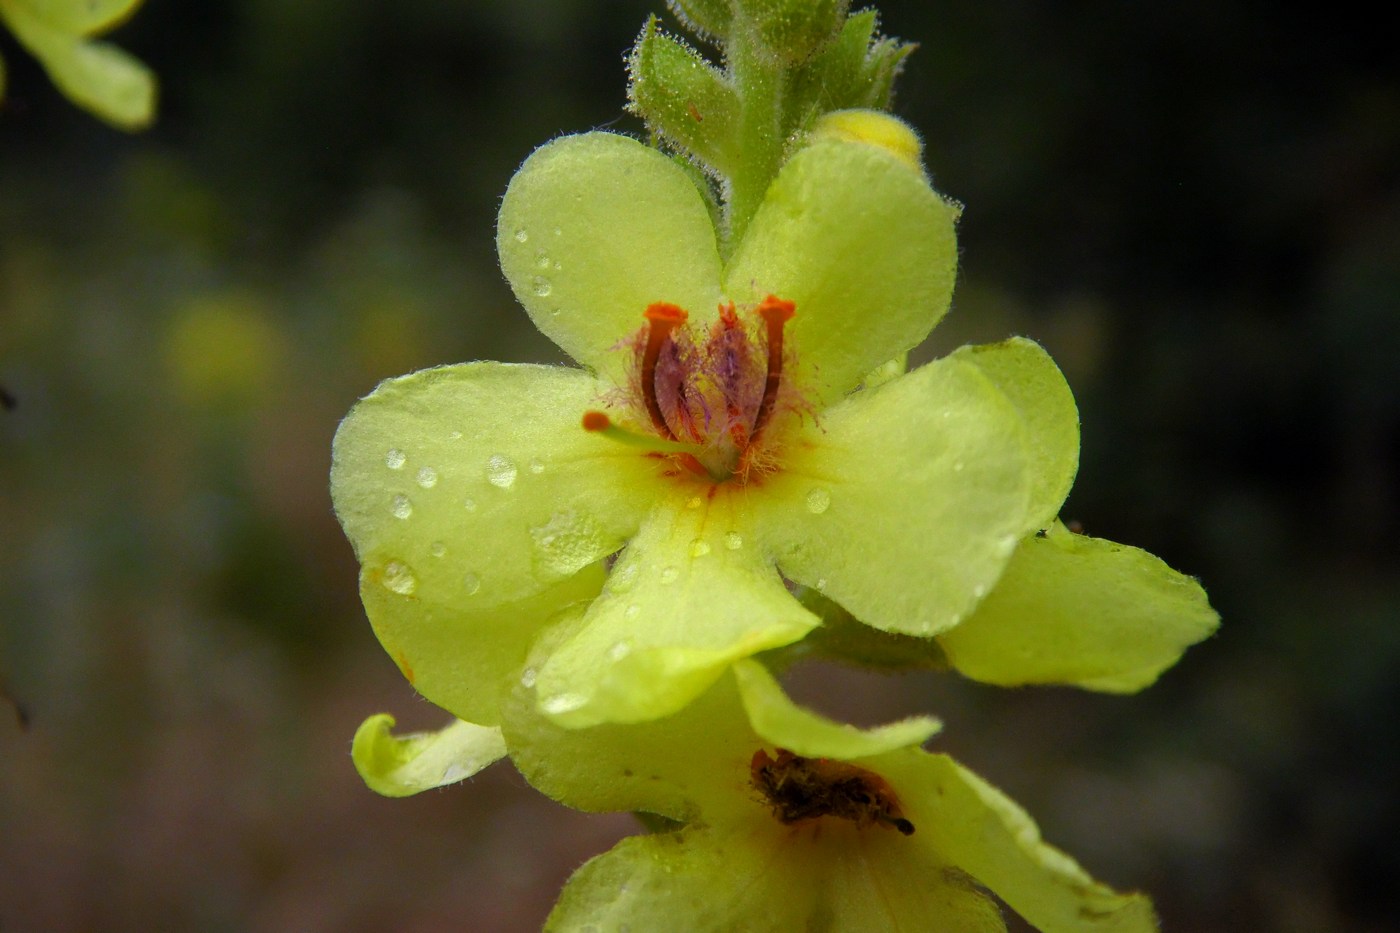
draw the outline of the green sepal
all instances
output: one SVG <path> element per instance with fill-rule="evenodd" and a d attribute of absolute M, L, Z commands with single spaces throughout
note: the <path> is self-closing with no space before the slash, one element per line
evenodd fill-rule
<path fill-rule="evenodd" d="M 736 11 L 767 54 L 778 60 L 793 64 L 806 61 L 835 38 L 848 10 L 849 0 L 733 0 Z"/>
<path fill-rule="evenodd" d="M 650 129 L 678 148 L 688 153 L 716 172 L 727 174 L 733 171 L 735 158 L 733 147 L 739 110 L 739 96 L 725 76 L 685 43 L 660 31 L 656 17 L 651 17 L 634 47 L 629 63 L 630 78 L 629 91 L 630 109 L 645 120 Z"/>
<path fill-rule="evenodd" d="M 729 0 L 667 0 L 667 4 L 675 16 L 692 31 L 703 38 L 712 39 L 721 39 L 728 33 L 732 20 L 732 10 Z"/>
<path fill-rule="evenodd" d="M 800 642 L 788 648 L 781 648 L 764 655 L 765 660 L 778 667 L 806 659 L 820 660 L 891 672 L 919 670 L 948 670 L 950 665 L 939 640 L 878 630 L 858 620 L 848 611 L 812 588 L 803 588 L 799 600 L 820 617 L 823 623 Z"/>
<path fill-rule="evenodd" d="M 465 780 L 506 755 L 506 745 L 499 728 L 481 726 L 459 720 L 436 732 L 394 736 L 391 731 L 396 721 L 391 714 L 376 714 L 366 719 L 356 732 L 352 745 L 352 759 L 357 771 L 370 789 L 387 797 L 404 797 Z"/>
<path fill-rule="evenodd" d="M 31 13 L 55 29 L 76 35 L 89 36 L 114 29 L 130 18 L 145 0 L 6 0 L 5 5 L 12 4 L 28 8 Z"/>

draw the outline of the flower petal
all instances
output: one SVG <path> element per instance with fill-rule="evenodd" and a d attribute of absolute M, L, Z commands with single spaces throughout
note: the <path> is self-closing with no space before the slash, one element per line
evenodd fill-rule
<path fill-rule="evenodd" d="M 390 714 L 377 714 L 366 719 L 356 732 L 352 747 L 352 757 L 357 771 L 372 790 L 389 797 L 403 797 L 464 780 L 506 755 L 506 746 L 500 729 L 481 726 L 458 720 L 438 732 L 413 734 L 397 737 L 390 734 L 396 720 Z"/>
<path fill-rule="evenodd" d="M 684 170 L 660 153 L 626 136 L 597 132 L 564 137 L 541 147 L 526 160 L 509 185 L 498 219 L 497 244 L 501 266 L 516 295 L 538 328 L 581 363 L 616 378 L 629 357 L 613 348 L 642 328 L 645 307 L 660 300 L 677 304 L 695 314 L 714 314 L 719 301 L 720 263 L 713 224 L 703 198 Z"/>
<path fill-rule="evenodd" d="M 330 486 L 336 511 L 363 565 L 377 569 L 381 585 L 404 599 L 475 610 L 526 599 L 617 550 L 651 505 L 658 466 L 651 461 L 582 429 L 578 420 L 596 397 L 597 381 L 580 371 L 552 367 L 475 363 L 427 370 L 383 383 L 351 411 L 336 433 Z"/>
<path fill-rule="evenodd" d="M 819 623 L 815 615 L 799 605 L 760 549 L 744 542 L 753 539 L 744 491 L 730 488 L 712 498 L 682 496 L 660 503 L 618 561 L 603 594 L 592 604 L 579 631 L 557 649 L 539 673 L 540 708 L 565 726 L 582 727 L 607 722 L 641 722 L 674 713 L 710 686 L 734 660 L 798 640 Z"/>
<path fill-rule="evenodd" d="M 436 592 L 426 587 L 418 600 L 383 585 L 389 577 L 382 563 L 368 562 L 361 572 L 361 597 L 376 636 L 415 690 L 428 700 L 463 719 L 485 725 L 499 724 L 501 699 L 523 667 L 532 641 L 559 609 L 595 598 L 606 576 L 599 562 L 523 601 L 485 609 L 470 609 L 461 600 L 431 598 Z"/>
<path fill-rule="evenodd" d="M 754 731 L 766 741 L 801 756 L 840 759 L 863 758 L 901 748 L 920 745 L 941 729 L 941 723 L 932 717 L 918 716 L 870 729 L 863 729 L 828 719 L 793 703 L 769 671 L 756 661 L 746 659 L 735 663 L 733 669 L 743 703 Z"/>
<path fill-rule="evenodd" d="M 799 435 L 782 454 L 784 468 L 767 480 L 757 497 L 780 568 L 788 577 L 823 592 L 865 623 L 886 631 L 928 636 L 955 626 L 994 585 L 1016 545 L 1025 522 L 1029 490 L 1025 430 L 1016 409 L 976 366 L 956 357 L 940 360 L 874 390 L 860 392 L 823 416 L 818 428 Z"/>
<path fill-rule="evenodd" d="M 1070 490 L 1078 468 L 1079 446 L 1079 415 L 1073 396 L 1062 374 L 1045 350 L 1031 340 L 1017 337 L 996 344 L 965 346 L 950 355 L 976 365 L 1014 405 L 1025 422 L 1028 451 L 1031 458 L 1031 492 L 1030 507 L 1023 535 L 1045 528 L 1053 522 Z"/>
<path fill-rule="evenodd" d="M 546 631 L 532 651 L 531 658 L 504 708 L 502 725 L 514 764 L 534 788 L 566 805 L 589 811 L 643 811 L 678 820 L 694 819 L 698 814 L 729 810 L 748 802 L 747 777 L 750 758 L 761 742 L 750 729 L 731 678 L 725 677 L 675 715 L 635 724 L 604 724 L 588 729 L 569 729 L 538 713 L 537 674 L 554 650 L 576 632 L 584 617 L 582 608 L 570 611 L 573 618 Z"/>
<path fill-rule="evenodd" d="M 1213 633 L 1219 621 L 1199 584 L 1142 550 L 1072 533 L 1057 523 L 1044 535 L 1023 540 L 996 587 L 967 621 L 939 638 L 952 665 L 970 678 L 1004 686 L 1062 682 L 1107 692 L 1134 692 L 1147 686 L 1178 660 L 1186 648 Z"/>
<path fill-rule="evenodd" d="M 796 302 L 796 315 L 787 327 L 797 364 L 794 384 L 829 405 L 859 383 L 868 373 L 920 342 L 948 309 L 956 268 L 955 221 L 959 210 L 938 196 L 919 172 L 879 147 L 855 142 L 829 140 L 814 143 L 793 156 L 775 179 L 724 275 L 728 297 L 741 303 L 756 302 L 769 293 Z"/>
<path fill-rule="evenodd" d="M 1047 933 L 1155 933 L 1157 927 L 1150 901 L 1141 894 L 1120 894 L 1094 880 L 1070 856 L 1042 842 L 1036 825 L 1021 808 L 995 788 L 945 755 L 912 752 L 890 754 L 879 761 L 880 772 L 898 789 L 904 812 L 917 828 L 916 838 L 922 837 L 948 861 L 991 890 L 1037 929 Z"/>
<path fill-rule="evenodd" d="M 623 930 L 664 930 L 679 933 L 728 933 L 732 930 L 785 932 L 797 930 L 936 930 L 940 933 L 996 933 L 1005 929 L 996 905 L 963 874 L 951 869 L 918 834 L 907 838 L 885 827 L 858 827 L 834 818 L 790 826 L 781 825 L 751 800 L 743 800 L 738 813 L 692 825 L 678 832 L 628 838 L 585 865 L 570 879 L 546 925 L 546 931 Z"/>

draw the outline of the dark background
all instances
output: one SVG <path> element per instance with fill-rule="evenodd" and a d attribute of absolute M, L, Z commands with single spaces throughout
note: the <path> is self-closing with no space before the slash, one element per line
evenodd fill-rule
<path fill-rule="evenodd" d="M 366 714 L 391 709 L 407 727 L 439 723 L 379 650 L 356 599 L 354 560 L 331 515 L 326 486 L 330 438 L 341 415 L 382 377 L 464 359 L 559 360 L 515 305 L 493 262 L 494 208 L 513 170 L 534 146 L 562 133 L 609 125 L 625 131 L 623 54 L 653 4 L 639 0 L 150 2 L 113 37 L 159 72 L 163 100 L 155 128 L 130 138 L 73 109 L 7 35 L 0 38 L 10 83 L 0 122 L 0 381 L 20 402 L 0 419 L 0 675 L 32 719 L 27 732 L 0 710 L 0 930 L 534 930 L 572 868 L 634 827 L 629 817 L 577 815 L 538 796 L 504 764 L 457 788 L 392 802 L 367 792 L 348 763 L 349 737 Z M 1345 8 L 1296 12 L 1260 2 L 1063 5 L 889 0 L 885 31 L 918 42 L 895 107 L 924 133 L 937 186 L 965 203 L 959 292 L 929 352 L 1021 332 L 1044 342 L 1064 368 L 1082 408 L 1081 476 L 1065 513 L 1095 534 L 1142 546 L 1204 581 L 1225 626 L 1142 696 L 1119 699 L 1060 689 L 992 690 L 938 674 L 861 683 L 844 708 L 797 680 L 805 701 L 866 721 L 929 708 L 948 722 L 937 742 L 1018 798 L 1056 842 L 1109 882 L 1152 892 L 1169 931 L 1383 931 L 1396 921 L 1400 558 L 1400 82 L 1393 40 Z"/>

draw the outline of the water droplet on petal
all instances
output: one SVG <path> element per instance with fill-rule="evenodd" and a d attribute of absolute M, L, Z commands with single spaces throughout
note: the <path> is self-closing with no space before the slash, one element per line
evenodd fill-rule
<path fill-rule="evenodd" d="M 523 687 L 530 689 L 534 687 L 537 679 L 537 673 L 535 669 L 531 667 L 526 667 L 522 672 L 520 678 L 520 682 Z"/>
<path fill-rule="evenodd" d="M 743 538 L 741 534 L 735 531 L 731 531 L 725 534 L 724 539 L 725 547 L 730 550 L 740 550 L 743 546 Z"/>
<path fill-rule="evenodd" d="M 536 253 L 536 264 L 539 269 L 544 270 L 548 270 L 552 264 L 550 257 L 542 249 Z"/>
<path fill-rule="evenodd" d="M 464 436 L 461 431 L 453 431 L 448 435 L 448 439 L 454 441 L 461 440 Z"/>
<path fill-rule="evenodd" d="M 407 496 L 401 494 L 395 496 L 392 501 L 391 512 L 395 518 L 402 520 L 408 519 L 411 516 L 413 509 L 412 503 Z"/>
<path fill-rule="evenodd" d="M 711 545 L 707 542 L 701 539 L 696 539 L 691 542 L 689 551 L 690 555 L 697 558 L 707 555 L 711 552 Z"/>
<path fill-rule="evenodd" d="M 824 592 L 829 582 L 824 578 L 820 578 L 816 581 L 815 588 L 820 592 Z"/>
<path fill-rule="evenodd" d="M 401 469 L 404 465 L 407 458 L 403 451 L 394 448 L 387 451 L 385 458 L 386 465 L 389 469 L 396 470 Z"/>
<path fill-rule="evenodd" d="M 446 553 L 446 545 L 440 541 L 435 541 L 430 545 L 429 552 L 434 558 L 442 558 Z"/>
<path fill-rule="evenodd" d="M 668 566 L 661 571 L 660 579 L 663 584 L 668 584 L 674 582 L 677 578 L 680 572 L 673 566 Z"/>
<path fill-rule="evenodd" d="M 407 596 L 411 595 L 416 591 L 417 580 L 411 569 L 401 561 L 390 561 L 384 566 L 382 576 L 382 584 L 389 590 L 400 595 Z"/>
<path fill-rule="evenodd" d="M 443 783 L 454 783 L 465 779 L 471 773 L 463 765 L 456 762 L 452 762 L 447 765 L 443 772 L 441 779 Z"/>
<path fill-rule="evenodd" d="M 813 514 L 822 514 L 829 508 L 831 500 L 830 492 L 826 488 L 818 487 L 808 492 L 805 501 L 806 509 Z"/>
<path fill-rule="evenodd" d="M 700 508 L 704 501 L 698 496 L 689 499 L 686 504 L 686 507 L 690 509 L 696 509 Z"/>
<path fill-rule="evenodd" d="M 543 473 L 546 468 L 544 463 L 537 459 L 530 461 L 529 469 L 532 474 L 538 475 Z"/>
<path fill-rule="evenodd" d="M 627 606 L 624 612 L 625 619 L 634 619 L 639 615 L 641 610 L 639 605 L 632 604 Z"/>
<path fill-rule="evenodd" d="M 527 242 L 529 238 L 528 232 L 523 228 L 515 230 L 514 237 L 518 242 L 523 243 Z"/>
<path fill-rule="evenodd" d="M 997 549 L 999 556 L 1005 556 L 1011 554 L 1016 547 L 1018 542 L 1016 536 L 1012 535 L 1006 535 L 998 543 Z"/>
<path fill-rule="evenodd" d="M 531 280 L 532 289 L 535 295 L 542 298 L 548 297 L 552 292 L 552 283 L 546 278 L 542 276 L 536 276 Z"/>
<path fill-rule="evenodd" d="M 609 659 L 613 661 L 618 661 L 630 654 L 632 650 L 631 645 L 625 641 L 620 641 L 613 644 L 608 650 L 607 654 Z"/>
<path fill-rule="evenodd" d="M 628 592 L 634 584 L 638 571 L 638 566 L 634 563 L 630 563 L 615 568 L 609 576 L 607 587 L 609 592 L 619 594 Z"/>
<path fill-rule="evenodd" d="M 957 461 L 953 464 L 952 468 L 954 472 L 962 472 L 964 468 L 964 463 L 961 461 Z"/>
<path fill-rule="evenodd" d="M 975 598 L 980 599 L 986 595 L 987 591 L 986 585 L 980 583 L 973 586 L 973 594 Z"/>
<path fill-rule="evenodd" d="M 467 573 L 463 579 L 463 585 L 466 595 L 474 595 L 480 590 L 481 584 L 480 577 L 473 573 Z"/>
<path fill-rule="evenodd" d="M 438 475 L 436 470 L 429 466 L 423 466 L 417 473 L 416 480 L 419 486 L 426 489 L 435 486 L 438 480 Z"/>
<path fill-rule="evenodd" d="M 486 466 L 486 477 L 491 484 L 503 489 L 510 489 L 515 482 L 518 474 L 517 466 L 511 459 L 503 455 L 498 454 L 490 457 Z"/>
<path fill-rule="evenodd" d="M 467 512 L 474 512 L 477 508 L 477 502 L 472 498 L 468 497 L 462 503 Z"/>

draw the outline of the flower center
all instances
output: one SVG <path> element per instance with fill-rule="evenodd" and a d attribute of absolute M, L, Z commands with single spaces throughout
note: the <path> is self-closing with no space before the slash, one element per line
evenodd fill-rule
<path fill-rule="evenodd" d="M 774 816 L 780 823 L 791 824 L 827 816 L 832 816 L 853 821 L 860 826 L 878 824 L 894 828 L 907 837 L 915 832 L 913 824 L 902 815 L 896 796 L 886 781 L 876 773 L 836 760 L 798 756 L 780 747 L 775 758 L 760 747 L 751 758 L 751 782 L 772 808 Z"/>
<path fill-rule="evenodd" d="M 627 431 L 598 410 L 585 413 L 583 428 L 669 458 L 688 471 L 721 482 L 736 479 L 743 484 L 754 473 L 773 469 L 762 456 L 761 439 L 784 401 L 784 326 L 795 315 L 795 303 L 769 295 L 753 310 L 752 327 L 746 327 L 732 301 L 720 306 L 718 319 L 699 337 L 688 322 L 689 313 L 675 304 L 660 302 L 648 306 L 643 314 L 646 324 L 630 341 L 635 358 L 626 392 L 628 407 L 646 416 L 649 433 Z"/>

